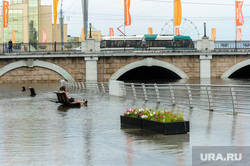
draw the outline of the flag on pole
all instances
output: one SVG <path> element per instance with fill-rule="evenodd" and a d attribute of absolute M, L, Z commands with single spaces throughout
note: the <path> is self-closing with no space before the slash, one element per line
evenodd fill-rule
<path fill-rule="evenodd" d="M 244 24 L 244 20 L 242 11 L 243 1 L 236 1 L 236 26 L 242 26 Z"/>
<path fill-rule="evenodd" d="M 154 28 L 150 27 L 148 29 L 148 34 L 152 35 L 153 33 L 153 29 Z"/>
<path fill-rule="evenodd" d="M 182 10 L 181 1 L 179 0 L 174 0 L 174 26 L 179 26 L 181 24 L 182 14 Z"/>
<path fill-rule="evenodd" d="M 14 28 L 12 31 L 12 39 L 13 43 L 16 43 L 15 32 Z"/>
<path fill-rule="evenodd" d="M 212 38 L 215 42 L 216 40 L 216 28 L 212 28 Z"/>
<path fill-rule="evenodd" d="M 4 28 L 8 27 L 9 12 L 9 2 L 7 1 L 3 1 L 3 18 Z"/>
<path fill-rule="evenodd" d="M 110 36 L 114 36 L 114 32 L 113 28 L 109 28 L 109 30 Z"/>
<path fill-rule="evenodd" d="M 83 27 L 82 30 L 82 41 L 85 41 L 85 31 Z"/>
<path fill-rule="evenodd" d="M 241 28 L 237 28 L 237 32 L 236 36 L 237 34 L 236 41 L 239 42 L 240 42 L 242 37 L 242 32 Z"/>
<path fill-rule="evenodd" d="M 131 25 L 131 21 L 130 8 L 130 0 L 124 0 L 125 8 L 125 26 L 127 26 Z"/>
<path fill-rule="evenodd" d="M 56 27 L 57 23 L 57 8 L 59 0 L 54 0 L 54 27 Z"/>
<path fill-rule="evenodd" d="M 47 41 L 47 35 L 45 29 L 43 29 L 42 42 L 44 45 Z"/>
<path fill-rule="evenodd" d="M 178 27 L 176 28 L 175 29 L 175 33 L 178 37 L 180 35 L 180 31 Z"/>

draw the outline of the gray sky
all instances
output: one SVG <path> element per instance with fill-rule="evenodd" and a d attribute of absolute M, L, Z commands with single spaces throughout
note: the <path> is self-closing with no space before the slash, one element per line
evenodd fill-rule
<path fill-rule="evenodd" d="M 217 34 L 217 40 L 235 40 L 235 0 L 212 0 L 208 1 L 198 0 L 181 0 L 182 4 L 182 18 L 186 18 L 188 20 L 182 22 L 180 29 L 181 34 L 188 35 L 196 39 L 199 32 L 199 39 L 204 35 L 203 24 L 205 21 L 207 25 L 207 36 L 211 37 L 211 28 L 216 28 Z M 126 35 L 144 34 L 148 33 L 148 27 L 153 27 L 153 34 L 158 34 L 171 31 L 172 25 L 171 19 L 173 18 L 173 0 L 131 0 L 131 6 L 130 11 L 133 23 L 125 28 Z M 89 0 L 89 20 L 96 29 L 102 32 L 103 35 L 109 35 L 109 28 L 114 28 L 115 35 L 121 35 L 116 28 L 124 23 L 124 0 Z M 75 36 L 79 36 L 81 33 L 81 29 L 83 25 L 82 20 L 81 0 L 63 0 L 63 10 L 65 18 L 65 21 L 68 25 L 68 34 Z M 243 10 L 243 14 L 245 22 L 243 26 L 238 28 L 242 28 L 242 40 L 250 40 L 250 11 L 250 0 L 244 1 Z M 53 0 L 42 0 L 42 4 L 52 4 Z M 58 11 L 61 9 L 59 4 Z M 124 31 L 123 26 L 120 30 Z M 61 0 L 59 2 L 61 5 Z"/>

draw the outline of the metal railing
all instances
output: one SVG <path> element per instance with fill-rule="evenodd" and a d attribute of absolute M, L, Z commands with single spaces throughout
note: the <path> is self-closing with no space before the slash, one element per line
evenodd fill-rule
<path fill-rule="evenodd" d="M 234 41 L 216 41 L 214 47 L 216 52 L 217 51 L 250 51 L 250 41 L 243 41 L 237 42 L 236 40 Z"/>
<path fill-rule="evenodd" d="M 250 86 L 244 85 L 202 85 L 176 84 L 141 84 L 129 83 L 125 83 L 120 85 L 123 90 L 123 95 L 127 98 L 131 98 L 135 100 L 139 100 L 150 101 L 161 103 L 174 106 L 186 106 L 192 108 L 197 108 L 209 110 L 224 111 L 234 112 L 232 113 L 236 115 L 237 112 L 250 113 Z"/>
<path fill-rule="evenodd" d="M 55 42 L 53 43 L 13 43 L 13 45 L 12 52 L 16 53 L 27 52 L 55 52 L 72 51 L 81 51 L 81 42 L 62 42 L 64 43 L 59 42 Z M 6 53 L 10 52 L 7 50 L 7 43 L 3 43 L 0 45 L 0 49 L 2 53 Z"/>
<path fill-rule="evenodd" d="M 13 43 L 13 47 L 12 52 L 16 53 L 29 52 L 80 52 L 81 50 L 81 42 L 55 42 L 53 43 Z M 233 41 L 218 41 L 214 42 L 214 51 L 220 52 L 227 51 L 244 51 L 242 52 L 250 51 L 250 41 L 239 41 L 241 42 Z M 163 48 L 151 47 L 143 51 L 152 51 L 167 52 L 171 52 L 175 51 L 180 52 L 193 52 L 197 51 L 197 42 L 193 41 L 194 45 L 194 49 L 188 49 L 175 47 L 166 49 Z M 102 53 L 103 52 L 109 51 L 116 52 L 124 52 L 139 51 L 143 49 L 140 49 L 131 47 L 127 47 L 123 48 L 124 47 L 120 48 L 101 48 Z M 6 43 L 2 43 L 1 45 L 0 43 L 0 52 L 4 53 L 8 52 Z"/>
<path fill-rule="evenodd" d="M 70 87 L 71 87 L 82 90 L 89 90 L 94 92 L 103 93 L 101 94 L 109 93 L 109 83 L 107 82 L 69 82 L 63 81 L 63 85 Z"/>

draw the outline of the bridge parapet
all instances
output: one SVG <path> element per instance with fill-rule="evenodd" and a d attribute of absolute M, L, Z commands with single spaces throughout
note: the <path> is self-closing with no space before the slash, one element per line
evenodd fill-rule
<path fill-rule="evenodd" d="M 84 41 L 82 41 L 81 46 L 81 51 L 87 53 L 99 53 L 100 51 L 100 43 L 99 41 L 95 41 L 95 40 L 91 38 L 90 40 L 89 38 Z"/>
<path fill-rule="evenodd" d="M 214 51 L 214 40 L 212 40 L 207 37 L 203 37 L 201 40 L 197 40 L 197 50 L 200 51 L 205 52 L 209 52 Z"/>
<path fill-rule="evenodd" d="M 60 43 L 62 42 L 46 43 L 15 43 L 13 47 L 13 53 L 21 53 L 26 54 L 33 53 L 31 54 L 42 53 L 77 53 L 75 54 L 82 53 L 97 53 L 101 51 L 102 53 L 106 53 L 110 51 L 115 52 L 133 52 L 140 51 L 140 49 L 131 47 L 119 48 L 100 48 L 101 43 L 92 39 L 87 39 L 86 41 L 78 42 L 66 42 Z M 206 37 L 196 41 L 193 41 L 194 45 L 193 49 L 188 48 L 183 50 L 183 48 L 179 49 L 177 47 L 167 48 L 169 49 L 162 48 L 160 49 L 155 47 L 151 47 L 143 52 L 159 51 L 164 52 L 187 52 L 206 51 L 211 50 L 209 51 L 226 52 L 245 52 L 250 50 L 250 41 L 248 40 L 237 42 L 236 40 L 218 41 L 214 41 Z M 0 55 L 7 55 L 5 45 L 7 43 L 2 43 L 0 46 Z"/>

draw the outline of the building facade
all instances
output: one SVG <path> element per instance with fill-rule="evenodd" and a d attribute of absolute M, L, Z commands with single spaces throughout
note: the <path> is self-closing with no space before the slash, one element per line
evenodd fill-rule
<path fill-rule="evenodd" d="M 46 31 L 47 37 L 47 42 L 61 42 L 61 30 L 59 22 L 55 28 L 52 22 L 52 5 L 41 5 L 41 0 L 10 0 L 9 7 L 9 20 L 7 28 L 1 28 L 1 42 L 7 42 L 11 39 L 12 40 L 14 35 L 17 43 L 42 43 L 43 29 Z M 63 41 L 67 42 L 67 25 L 63 24 Z M 3 27 L 2 22 L 2 14 L 1 17 L 1 27 Z"/>

